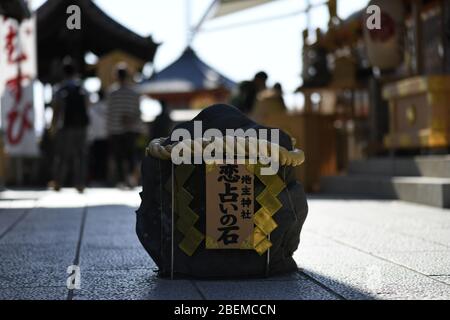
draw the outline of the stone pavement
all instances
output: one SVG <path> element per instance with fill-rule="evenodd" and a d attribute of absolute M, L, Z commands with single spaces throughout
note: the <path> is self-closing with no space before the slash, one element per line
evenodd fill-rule
<path fill-rule="evenodd" d="M 155 265 L 138 242 L 135 232 L 135 210 L 140 201 L 137 191 L 122 191 L 110 189 L 91 189 L 81 196 L 68 188 L 59 193 L 48 191 L 5 191 L 0 193 L 0 299 L 257 299 L 450 299 L 450 211 L 395 201 L 355 200 L 309 197 L 310 213 L 303 230 L 301 245 L 295 256 L 301 271 L 295 274 L 276 278 L 244 281 L 224 281 L 164 280 L 157 277 L 154 272 Z M 81 266 L 81 290 L 68 290 L 66 286 L 68 266 L 73 264 Z"/>

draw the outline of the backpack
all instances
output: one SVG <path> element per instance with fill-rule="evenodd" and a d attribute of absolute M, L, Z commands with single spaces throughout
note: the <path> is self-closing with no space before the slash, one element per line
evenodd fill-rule
<path fill-rule="evenodd" d="M 62 128 L 78 128 L 87 127 L 89 123 L 89 120 L 87 112 L 86 100 L 86 96 L 80 84 L 73 85 L 67 85 L 60 90 L 60 96 L 62 100 Z"/>

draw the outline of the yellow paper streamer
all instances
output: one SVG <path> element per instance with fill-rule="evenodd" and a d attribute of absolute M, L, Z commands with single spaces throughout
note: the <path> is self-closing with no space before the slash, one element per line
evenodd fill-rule
<path fill-rule="evenodd" d="M 195 228 L 195 224 L 200 217 L 188 206 L 193 199 L 192 195 L 183 187 L 186 182 L 193 172 L 195 167 L 192 165 L 182 165 L 175 168 L 175 187 L 174 189 L 176 202 L 176 211 L 178 215 L 178 219 L 176 223 L 176 227 L 184 236 L 183 240 L 179 243 L 179 248 L 189 256 L 192 256 L 193 254 L 204 239 L 204 235 Z"/>
<path fill-rule="evenodd" d="M 265 189 L 256 197 L 256 201 L 260 204 L 261 208 L 255 213 L 254 218 L 255 227 L 253 235 L 253 245 L 249 240 L 243 243 L 242 249 L 248 249 L 252 248 L 262 256 L 272 245 L 268 237 L 278 226 L 272 216 L 282 207 L 282 203 L 277 198 L 286 186 L 279 176 L 275 174 L 270 176 L 260 174 L 261 165 L 246 164 L 248 171 L 252 173 L 265 185 Z M 176 209 L 178 216 L 176 227 L 184 236 L 183 240 L 179 243 L 179 248 L 189 256 L 192 256 L 205 237 L 202 233 L 194 227 L 200 217 L 188 206 L 193 199 L 192 196 L 183 186 L 194 171 L 194 165 L 185 165 L 176 167 L 175 172 L 176 186 L 175 190 L 176 194 Z M 206 241 L 210 244 L 214 244 L 214 240 L 206 237 Z"/>
<path fill-rule="evenodd" d="M 277 228 L 277 224 L 272 218 L 275 213 L 282 207 L 282 203 L 278 200 L 277 196 L 281 193 L 286 186 L 285 184 L 278 175 L 261 175 L 260 170 L 262 165 L 247 165 L 247 169 L 255 175 L 266 187 L 256 198 L 257 201 L 262 207 L 256 212 L 254 217 L 255 227 L 253 238 L 254 248 L 261 256 L 273 245 L 268 238 L 271 232 Z"/>

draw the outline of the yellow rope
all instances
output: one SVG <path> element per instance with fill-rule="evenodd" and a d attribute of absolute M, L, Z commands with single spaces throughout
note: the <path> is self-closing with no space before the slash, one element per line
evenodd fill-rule
<path fill-rule="evenodd" d="M 247 155 L 252 152 L 251 148 L 257 145 L 258 142 L 263 142 L 267 143 L 267 151 L 263 148 L 259 150 L 259 155 L 266 157 L 270 155 L 273 148 L 278 147 L 279 151 L 279 161 L 282 166 L 290 166 L 294 167 L 299 166 L 305 161 L 305 155 L 302 150 L 295 148 L 291 151 L 289 151 L 284 147 L 262 140 L 253 140 L 250 144 L 248 140 L 241 138 L 236 138 L 236 148 L 242 151 L 244 150 Z M 163 160 L 171 160 L 171 151 L 177 144 L 181 143 L 188 147 L 193 152 L 195 152 L 195 145 L 205 147 L 213 142 L 202 140 L 187 140 L 163 146 L 164 141 L 168 138 L 160 138 L 152 140 L 146 150 L 146 156 L 151 156 Z M 225 147 L 227 144 L 226 136 L 221 143 Z M 292 139 L 293 144 L 295 147 L 295 139 Z"/>
<path fill-rule="evenodd" d="M 253 235 L 253 248 L 261 255 L 265 253 L 272 245 L 268 237 L 273 230 L 277 228 L 277 224 L 273 219 L 273 215 L 283 206 L 277 197 L 286 186 L 278 175 L 265 176 L 260 174 L 261 165 L 254 165 L 248 164 L 246 169 L 254 173 L 265 186 L 265 188 L 261 194 L 257 196 L 257 200 L 261 207 L 255 214 L 254 219 L 255 223 L 255 227 Z M 177 199 L 176 204 L 179 218 L 176 224 L 178 229 L 185 237 L 179 245 L 180 249 L 190 256 L 194 253 L 202 241 L 205 240 L 205 236 L 194 227 L 199 217 L 188 205 L 192 201 L 192 197 L 183 186 L 189 176 L 192 174 L 193 166 L 186 167 L 182 166 L 177 169 L 176 175 L 177 179 Z M 254 155 L 255 149 L 259 142 L 263 142 L 267 144 L 267 149 L 263 148 L 259 149 L 259 156 L 266 157 L 270 156 L 273 149 L 278 148 L 279 152 L 279 160 L 281 165 L 294 167 L 299 166 L 305 161 L 305 156 L 302 150 L 294 148 L 294 150 L 289 151 L 285 148 L 263 140 L 236 138 L 235 140 L 238 152 Z M 163 146 L 164 142 L 169 138 L 161 138 L 152 140 L 146 150 L 146 156 L 151 156 L 163 160 L 171 160 L 171 152 L 174 147 L 179 144 L 183 144 L 194 153 L 198 150 L 202 150 L 212 142 L 204 140 L 187 140 L 180 142 Z M 228 145 L 226 136 L 223 140 L 216 141 L 224 148 Z M 295 146 L 295 139 L 292 139 L 293 146 Z M 207 243 L 213 239 L 206 238 Z"/>

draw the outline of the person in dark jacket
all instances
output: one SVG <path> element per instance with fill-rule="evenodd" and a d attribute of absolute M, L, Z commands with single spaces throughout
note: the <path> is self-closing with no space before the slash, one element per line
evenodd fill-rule
<path fill-rule="evenodd" d="M 170 117 L 170 112 L 166 102 L 163 100 L 160 101 L 161 107 L 161 113 L 156 117 L 154 121 L 151 125 L 149 133 L 150 140 L 154 139 L 168 136 L 171 131 L 173 124 L 173 123 Z"/>
<path fill-rule="evenodd" d="M 239 85 L 238 92 L 236 96 L 231 99 L 231 104 L 237 107 L 241 111 L 245 114 L 250 114 L 252 111 L 256 101 L 258 94 L 266 89 L 268 85 L 266 85 L 268 77 L 267 73 L 263 71 L 259 71 L 254 77 L 252 81 L 244 81 Z"/>
<path fill-rule="evenodd" d="M 83 192 L 86 184 L 87 138 L 87 128 L 89 120 L 87 112 L 87 95 L 83 88 L 82 82 L 76 75 L 76 70 L 74 66 L 70 61 L 66 61 L 63 66 L 64 79 L 57 90 L 52 103 L 53 111 L 53 115 L 51 131 L 55 139 L 55 152 L 54 177 L 53 186 L 55 191 L 59 191 L 65 181 L 69 166 L 73 162 L 74 166 L 73 175 L 75 186 L 79 192 Z"/>

